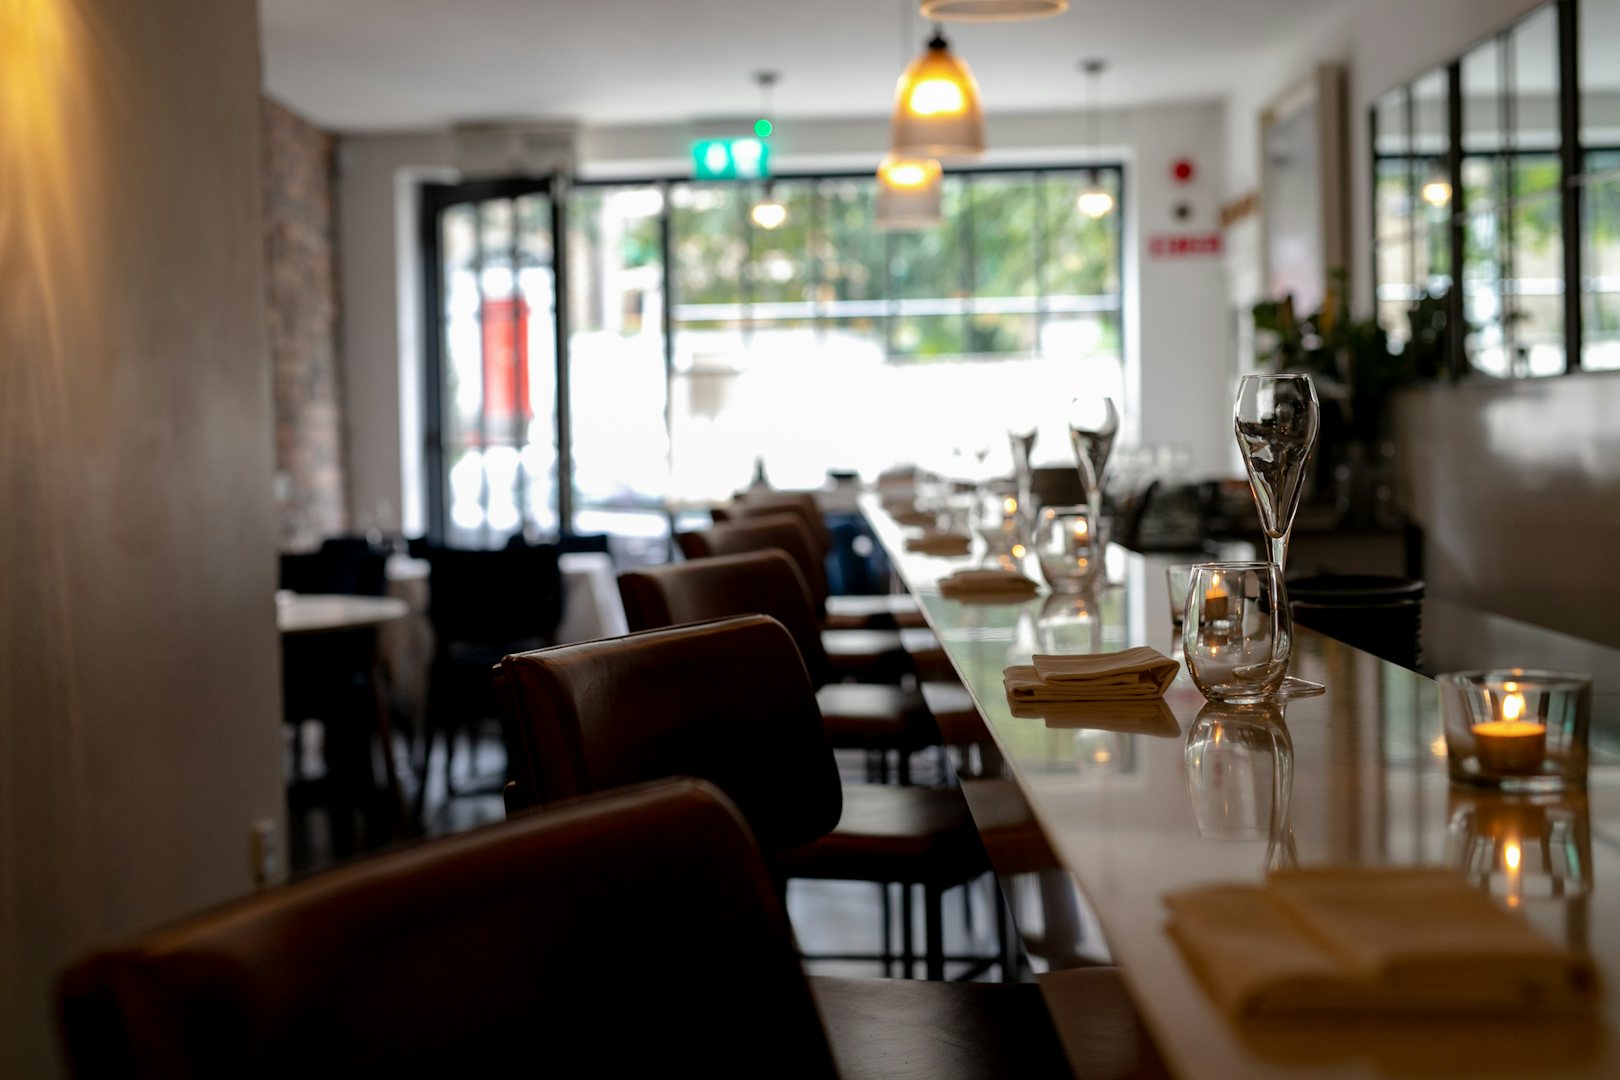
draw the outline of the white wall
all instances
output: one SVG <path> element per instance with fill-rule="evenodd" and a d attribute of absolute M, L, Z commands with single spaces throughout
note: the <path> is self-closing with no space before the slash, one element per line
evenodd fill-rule
<path fill-rule="evenodd" d="M 1179 230 L 1214 231 L 1223 174 L 1222 110 L 1216 102 L 1109 111 L 1100 120 L 1097 152 L 1084 152 L 1085 121 L 1079 113 L 1005 115 L 988 119 L 989 164 L 1057 164 L 1124 159 L 1127 164 L 1127 354 L 1141 393 L 1144 440 L 1187 444 L 1201 470 L 1215 469 L 1229 442 L 1221 409 L 1213 419 L 1206 402 L 1228 398 L 1233 359 L 1220 258 L 1145 259 L 1143 236 Z M 354 521 L 365 524 L 381 501 L 406 509 L 403 525 L 411 531 L 420 526 L 420 431 L 415 428 L 420 382 L 419 269 L 415 256 L 413 187 L 425 176 L 443 177 L 453 161 L 453 146 L 445 133 L 343 137 L 340 143 L 341 254 L 345 311 L 344 357 L 349 398 L 350 484 Z M 690 130 L 680 125 L 583 129 L 579 137 L 582 177 L 688 175 Z M 874 167 L 888 136 L 886 119 L 798 121 L 780 127 L 775 162 L 779 171 Z M 1196 160 L 1199 175 L 1190 186 L 1173 183 L 1169 166 L 1181 155 Z M 1178 225 L 1170 215 L 1175 201 L 1188 201 L 1195 210 L 1190 222 Z"/>
<path fill-rule="evenodd" d="M 52 988 L 63 965 L 92 945 L 250 889 L 249 833 L 255 819 L 281 817 L 282 791 L 269 376 L 264 337 L 264 242 L 260 217 L 258 28 L 254 0 L 42 0 L 0 6 L 0 502 L 0 990 L 0 1075 L 31 1078 L 57 1075 Z"/>

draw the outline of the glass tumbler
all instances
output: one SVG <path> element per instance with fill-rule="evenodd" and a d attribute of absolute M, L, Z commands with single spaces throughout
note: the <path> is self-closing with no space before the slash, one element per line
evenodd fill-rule
<path fill-rule="evenodd" d="M 1234 704 L 1255 704 L 1272 698 L 1286 676 L 1291 650 L 1286 594 L 1280 569 L 1269 563 L 1257 562 L 1202 563 L 1193 566 L 1183 624 L 1183 648 L 1188 670 L 1196 686 L 1211 700 Z"/>
<path fill-rule="evenodd" d="M 1194 564 L 1172 564 L 1166 568 L 1167 593 L 1172 627 L 1178 630 L 1182 627 Z"/>
<path fill-rule="evenodd" d="M 1101 526 L 1085 506 L 1052 506 L 1041 509 L 1035 533 L 1034 544 L 1042 575 L 1050 586 L 1057 592 L 1080 592 L 1092 586 L 1104 568 L 1103 550 L 1107 537 L 1098 535 Z"/>

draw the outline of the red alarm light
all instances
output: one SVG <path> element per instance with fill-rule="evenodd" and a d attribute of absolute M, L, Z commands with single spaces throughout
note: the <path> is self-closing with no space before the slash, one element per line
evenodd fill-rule
<path fill-rule="evenodd" d="M 1195 173 L 1195 168 L 1191 159 L 1185 158 L 1180 158 L 1173 163 L 1171 171 L 1174 179 L 1179 183 L 1186 183 L 1192 180 Z"/>

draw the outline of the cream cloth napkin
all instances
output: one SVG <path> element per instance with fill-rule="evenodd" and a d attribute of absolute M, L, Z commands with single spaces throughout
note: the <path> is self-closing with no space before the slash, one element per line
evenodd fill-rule
<path fill-rule="evenodd" d="M 1265 887 L 1218 885 L 1177 892 L 1165 897 L 1172 916 L 1169 930 L 1218 1005 L 1239 1019 L 1328 1012 L 1442 1016 L 1567 1014 L 1588 1008 L 1597 988 L 1591 961 L 1541 938 L 1526 922 L 1502 909 L 1458 873 L 1450 870 L 1345 868 L 1275 872 Z"/>
<path fill-rule="evenodd" d="M 910 506 L 894 508 L 892 515 L 897 522 L 903 525 L 916 526 L 922 526 L 926 528 L 932 528 L 938 520 L 939 515 L 920 510 Z"/>
<path fill-rule="evenodd" d="M 1015 665 L 1004 670 L 1004 684 L 1010 701 L 1017 704 L 1144 699 L 1161 697 L 1179 672 L 1179 664 L 1150 647 L 1143 646 L 1112 653 L 1073 655 L 1035 655 L 1031 665 Z"/>
<path fill-rule="evenodd" d="M 926 532 L 920 536 L 908 538 L 906 544 L 906 551 L 937 555 L 958 555 L 967 554 L 971 549 L 971 539 L 965 535 L 956 533 Z"/>
<path fill-rule="evenodd" d="M 942 596 L 960 600 L 989 600 L 1024 599 L 1034 595 L 1037 589 L 1036 582 L 1016 571 L 999 569 L 961 569 L 936 582 Z"/>

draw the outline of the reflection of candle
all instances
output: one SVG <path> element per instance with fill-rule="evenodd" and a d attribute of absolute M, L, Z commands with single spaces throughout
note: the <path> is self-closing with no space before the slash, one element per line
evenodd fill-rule
<path fill-rule="evenodd" d="M 1220 574 L 1213 574 L 1211 578 L 1211 583 L 1204 596 L 1204 615 L 1207 620 L 1225 619 L 1229 617 L 1229 594 L 1224 585 Z"/>
<path fill-rule="evenodd" d="M 1521 847 L 1517 840 L 1509 839 L 1504 846 L 1503 859 L 1507 872 L 1508 880 L 1507 903 L 1510 907 L 1518 906 L 1521 891 L 1520 876 L 1520 867 L 1522 856 Z"/>
<path fill-rule="evenodd" d="M 1016 498 L 1010 496 L 1005 498 L 1003 503 L 1004 515 L 1011 516 L 1017 513 L 1018 509 L 1018 502 Z"/>

